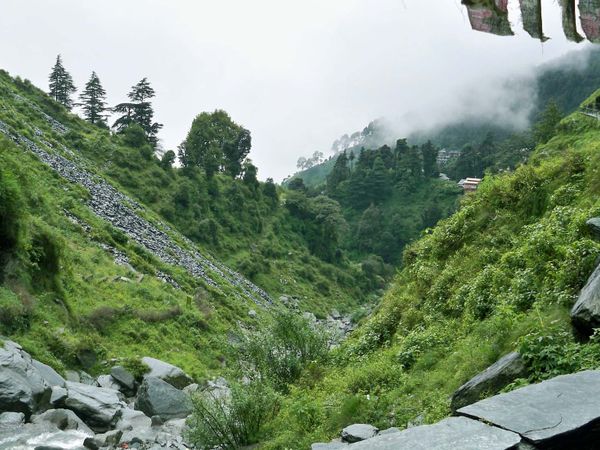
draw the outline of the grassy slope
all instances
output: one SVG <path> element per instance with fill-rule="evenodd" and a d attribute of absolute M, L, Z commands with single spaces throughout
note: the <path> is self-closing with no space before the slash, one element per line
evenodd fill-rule
<path fill-rule="evenodd" d="M 310 254 L 302 237 L 290 224 L 287 210 L 279 205 L 273 209 L 268 208 L 262 199 L 246 204 L 241 208 L 231 192 L 236 187 L 244 199 L 250 197 L 241 181 L 220 177 L 216 179 L 214 193 L 208 194 L 207 180 L 199 179 L 199 191 L 194 191 L 187 209 L 195 213 L 185 214 L 186 206 L 175 212 L 173 206 L 182 193 L 189 189 L 190 181 L 176 170 L 163 170 L 155 158 L 144 157 L 138 149 L 129 147 L 123 140 L 64 111 L 39 90 L 26 82 L 15 82 L 5 73 L 0 73 L 0 118 L 35 141 L 34 127 L 39 128 L 51 135 L 55 141 L 75 150 L 89 162 L 88 167 L 90 171 L 101 174 L 125 192 L 148 207 L 151 213 L 166 218 L 182 232 L 227 264 L 244 272 L 276 298 L 283 294 L 295 296 L 301 300 L 300 307 L 323 317 L 334 308 L 344 312 L 354 310 L 365 299 L 367 292 L 359 287 L 360 266 L 349 263 L 338 265 L 328 264 Z M 47 113 L 69 127 L 71 131 L 63 137 L 53 133 L 41 116 L 25 104 L 16 101 L 10 96 L 15 92 L 39 106 Z M 218 243 L 208 239 L 201 226 L 204 219 L 214 218 L 218 225 Z M 269 264 L 258 264 L 267 260 Z"/>
<path fill-rule="evenodd" d="M 0 330 L 19 342 L 36 357 L 51 364 L 58 369 L 77 365 L 76 354 L 81 349 L 94 349 L 101 359 L 152 355 L 180 365 L 197 377 L 203 377 L 220 366 L 220 348 L 226 331 L 234 321 L 245 316 L 247 310 L 215 295 L 211 308 L 200 311 L 189 300 L 197 284 L 181 271 L 164 267 L 152 258 L 135 258 L 139 250 L 130 244 L 122 245 L 120 249 L 130 255 L 134 266 L 140 273 L 134 275 L 125 267 L 116 265 L 111 256 L 89 238 L 107 242 L 107 226 L 81 205 L 85 200 L 85 192 L 59 178 L 47 167 L 3 137 L 0 137 L 0 168 L 17 179 L 22 195 L 22 202 L 19 206 L 25 214 L 26 234 L 31 234 L 31 228 L 42 227 L 57 242 L 62 254 L 58 276 L 61 289 L 46 289 L 38 283 L 40 275 L 34 271 L 31 277 L 24 276 L 20 270 L 8 278 L 0 290 L 1 305 L 17 294 L 17 299 L 28 306 L 29 326 Z M 186 290 L 177 290 L 147 274 L 142 281 L 135 281 L 141 273 L 150 272 L 155 267 L 171 272 Z M 145 320 L 135 316 L 140 313 L 166 311 L 178 306 L 183 312 L 177 317 L 157 321 Z M 72 209 L 93 228 L 90 236 L 61 213 L 64 208 Z M 108 313 L 105 325 L 92 326 L 100 322 L 88 319 L 101 308 L 127 309 L 127 313 Z M 13 259 L 27 259 L 31 245 L 24 237 L 24 243 Z M 115 277 L 130 277 L 132 282 L 114 281 Z"/>
<path fill-rule="evenodd" d="M 558 134 L 548 143 L 538 148 L 528 164 L 509 174 L 487 177 L 477 193 L 465 199 L 459 211 L 405 251 L 405 265 L 373 317 L 338 351 L 336 363 L 327 368 L 312 368 L 286 400 L 279 416 L 271 425 L 272 438 L 265 448 L 307 448 L 310 443 L 335 437 L 343 426 L 356 422 L 371 423 L 380 427 L 405 426 L 412 421 L 434 422 L 449 414 L 449 397 L 457 387 L 507 352 L 518 348 L 527 359 L 532 374 L 526 382 L 580 369 L 600 366 L 600 352 L 597 343 L 585 345 L 574 342 L 567 313 L 600 255 L 600 244 L 592 238 L 585 224 L 586 219 L 600 214 L 600 129 L 594 120 L 575 113 L 561 123 Z"/>
<path fill-rule="evenodd" d="M 65 181 L 29 153 L 0 134 L 0 171 L 19 191 L 16 208 L 22 215 L 21 238 L 19 246 L 5 255 L 0 247 L 0 270 L 7 259 L 5 280 L 0 274 L 0 312 L 7 315 L 0 322 L 0 334 L 17 340 L 37 358 L 60 370 L 78 367 L 77 355 L 81 350 L 94 349 L 100 361 L 119 357 L 128 358 L 149 355 L 177 364 L 199 379 L 217 374 L 228 356 L 224 353 L 229 332 L 241 321 L 258 324 L 258 320 L 249 318 L 248 309 L 256 307 L 253 303 L 239 300 L 224 286 L 212 289 L 192 278 L 182 269 L 165 266 L 96 216 L 85 205 L 88 192 Z M 138 150 L 128 147 L 122 141 L 66 112 L 30 83 L 11 79 L 6 73 L 0 72 L 0 118 L 14 130 L 38 143 L 45 140 L 57 149 L 62 144 L 78 151 L 87 169 L 104 177 L 136 199 L 149 200 L 144 215 L 157 220 L 162 205 L 171 201 L 170 196 L 182 179 L 180 175 L 161 169 L 155 160 L 141 158 Z M 338 267 L 325 263 L 310 255 L 301 239 L 286 223 L 285 209 L 280 207 L 267 217 L 261 234 L 240 239 L 234 232 L 224 231 L 224 241 L 219 247 L 209 248 L 233 265 L 244 256 L 263 259 L 255 253 L 267 245 L 274 254 L 269 270 L 256 276 L 257 282 L 275 296 L 284 293 L 302 297 L 301 307 L 322 316 L 334 308 L 342 311 L 354 309 L 364 293 L 354 285 L 361 269 L 349 265 Z M 52 276 L 57 282 L 45 283 L 42 269 L 38 270 L 39 253 L 45 251 L 35 243 L 47 237 L 50 242 L 50 249 L 60 254 L 60 268 Z M 100 248 L 99 243 L 111 245 L 127 255 L 136 272 L 115 264 L 111 255 Z M 52 130 L 51 125 L 32 104 L 69 127 L 71 131 L 64 136 Z M 183 289 L 177 290 L 155 278 L 156 269 L 174 277 Z M 62 213 L 67 209 L 92 227 L 89 234 Z M 152 202 L 151 194 L 162 184 L 166 196 Z M 218 179 L 222 190 L 229 188 L 227 179 Z M 103 370 L 97 364 L 90 372 Z M 16 317 L 8 320 L 9 310 Z M 4 185 L 0 176 L 0 194 Z M 119 276 L 132 281 L 118 281 Z M 198 299 L 198 289 L 205 293 Z M 15 93 L 27 101 L 17 100 Z"/>

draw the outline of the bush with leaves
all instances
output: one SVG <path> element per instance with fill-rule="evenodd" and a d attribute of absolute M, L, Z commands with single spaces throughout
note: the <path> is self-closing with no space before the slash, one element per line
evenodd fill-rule
<path fill-rule="evenodd" d="M 313 324 L 310 320 L 295 313 L 281 312 L 276 315 L 273 321 L 267 328 L 246 334 L 238 350 L 239 354 L 238 365 L 243 374 L 251 379 L 259 382 L 270 383 L 279 391 L 286 392 L 289 384 L 297 380 L 305 367 L 312 363 L 322 362 L 327 358 L 329 335 L 317 325 Z"/>
<path fill-rule="evenodd" d="M 219 396 L 212 393 L 204 392 L 194 397 L 194 411 L 189 421 L 190 429 L 188 440 L 199 448 L 237 449 L 247 445 L 255 444 L 259 441 L 264 424 L 276 414 L 278 407 L 278 399 L 277 395 L 268 384 L 255 380 L 247 384 L 233 384 L 229 395 Z"/>

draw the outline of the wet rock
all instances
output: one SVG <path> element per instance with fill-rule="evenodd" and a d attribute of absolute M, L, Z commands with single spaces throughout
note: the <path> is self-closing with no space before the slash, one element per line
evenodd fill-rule
<path fill-rule="evenodd" d="M 34 365 L 31 356 L 27 353 L 16 343 L 6 340 L 0 350 L 0 412 L 22 412 L 28 417 L 47 404 L 50 396 L 50 387 L 45 381 L 38 369 Z"/>
<path fill-rule="evenodd" d="M 32 423 L 36 424 L 49 423 L 54 425 L 60 430 L 78 430 L 85 434 L 91 436 L 94 434 L 90 428 L 72 411 L 64 409 L 53 409 L 32 417 Z"/>
<path fill-rule="evenodd" d="M 516 449 L 521 441 L 521 437 L 515 433 L 490 426 L 480 422 L 462 417 L 453 417 L 432 425 L 427 425 L 411 428 L 400 432 L 381 435 L 349 446 L 350 450 L 396 450 L 400 449 L 423 450 L 512 450 Z"/>
<path fill-rule="evenodd" d="M 173 365 L 157 359 L 149 357 L 142 358 L 142 362 L 150 368 L 150 372 L 145 375 L 145 378 L 149 377 L 158 378 L 170 384 L 176 388 L 181 389 L 193 383 L 193 380 L 181 369 Z"/>
<path fill-rule="evenodd" d="M 59 386 L 53 386 L 51 389 L 51 393 L 49 402 L 52 406 L 56 407 L 58 406 L 62 406 L 67 397 L 67 389 Z"/>
<path fill-rule="evenodd" d="M 143 429 L 150 428 L 151 424 L 151 418 L 145 415 L 142 411 L 127 408 L 122 410 L 121 416 L 115 426 L 115 428 L 124 431 L 130 431 L 134 429 Z"/>
<path fill-rule="evenodd" d="M 178 418 L 184 418 L 190 415 L 192 411 L 192 406 L 190 398 L 183 392 L 177 389 L 168 383 L 156 377 L 146 377 L 139 389 L 135 405 L 136 409 L 143 411 L 147 416 L 151 417 L 156 415 L 160 416 L 163 420 Z"/>
<path fill-rule="evenodd" d="M 508 393 L 498 395 L 459 409 L 458 414 L 474 418 L 520 434 L 530 442 L 543 448 L 594 448 L 592 443 L 597 442 L 600 436 L 597 425 L 600 420 L 600 371 L 585 371 L 575 374 L 560 376 L 544 382 L 524 387 Z"/>
<path fill-rule="evenodd" d="M 120 384 L 125 391 L 133 394 L 135 392 L 136 384 L 134 376 L 122 366 L 116 366 L 111 369 L 111 375 L 118 384 Z"/>
<path fill-rule="evenodd" d="M 111 375 L 100 375 L 97 379 L 96 381 L 99 386 L 103 388 L 110 389 L 117 391 L 121 390 L 121 385 L 117 383 Z"/>
<path fill-rule="evenodd" d="M 65 401 L 65 406 L 75 412 L 80 417 L 94 430 L 98 432 L 103 432 L 109 430 L 114 423 L 118 420 L 120 413 L 124 406 L 115 390 L 86 385 L 81 383 L 67 382 L 67 397 Z"/>
<path fill-rule="evenodd" d="M 588 335 L 592 333 L 594 328 L 600 327 L 600 264 L 592 274 L 584 287 L 571 311 L 571 318 L 574 326 L 583 334 Z"/>
<path fill-rule="evenodd" d="M 595 236 L 595 237 L 600 239 L 600 217 L 590 218 L 586 223 L 586 224 L 590 230 Z"/>
<path fill-rule="evenodd" d="M 21 427 L 25 422 L 25 416 L 23 413 L 11 412 L 5 412 L 0 414 L 0 435 L 3 430 L 14 429 Z"/>
<path fill-rule="evenodd" d="M 33 359 L 32 363 L 37 369 L 42 377 L 50 387 L 55 386 L 65 387 L 66 383 L 65 379 L 54 370 L 54 369 L 47 365 Z"/>
<path fill-rule="evenodd" d="M 120 441 L 123 434 L 122 430 L 114 430 L 101 434 L 99 434 L 84 440 L 84 447 L 90 450 L 96 450 L 107 447 L 110 448 L 116 448 Z"/>
<path fill-rule="evenodd" d="M 343 429 L 341 434 L 341 438 L 343 442 L 353 443 L 361 441 L 372 438 L 377 434 L 379 430 L 375 427 L 371 425 L 365 424 L 353 424 Z"/>
<path fill-rule="evenodd" d="M 527 373 L 525 365 L 521 357 L 518 353 L 514 352 L 503 357 L 460 387 L 453 395 L 451 401 L 451 409 L 453 412 L 462 407 L 475 402 L 486 396 L 489 396 L 497 393 L 510 383 L 521 377 L 525 377 Z"/>

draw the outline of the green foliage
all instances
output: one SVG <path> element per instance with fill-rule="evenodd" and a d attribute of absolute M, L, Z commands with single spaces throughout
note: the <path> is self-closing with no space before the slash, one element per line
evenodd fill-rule
<path fill-rule="evenodd" d="M 272 384 L 278 391 L 285 392 L 289 384 L 297 380 L 306 366 L 310 364 L 321 364 L 325 359 L 327 354 L 329 335 L 317 325 L 293 312 L 280 312 L 275 315 L 272 323 L 255 332 L 250 332 L 244 335 L 241 343 L 237 349 L 238 355 L 238 365 L 243 374 L 260 384 Z"/>
<path fill-rule="evenodd" d="M 220 170 L 234 177 L 242 172 L 242 163 L 251 149 L 251 139 L 250 132 L 232 121 L 228 114 L 222 110 L 217 110 L 212 113 L 201 113 L 194 120 L 185 141 L 179 146 L 179 158 L 184 167 L 201 167 L 209 178 Z"/>
<path fill-rule="evenodd" d="M 514 384 L 507 389 L 566 373 L 600 367 L 600 349 L 596 335 L 588 342 L 577 341 L 573 334 L 568 314 L 574 299 L 595 267 L 600 251 L 600 243 L 592 238 L 584 222 L 600 213 L 596 178 L 599 131 L 589 118 L 573 115 L 560 122 L 553 138 L 537 149 L 530 162 L 511 173 L 487 176 L 477 192 L 464 198 L 459 210 L 405 249 L 403 267 L 373 314 L 334 354 L 328 365 L 320 371 L 317 379 L 300 382 L 283 401 L 281 411 L 269 427 L 273 435 L 264 448 L 306 448 L 311 442 L 325 441 L 337 435 L 342 426 L 357 422 L 372 423 L 381 428 L 392 426 L 404 427 L 418 416 L 431 423 L 449 415 L 449 399 L 453 391 L 470 378 L 510 351 L 519 350 L 528 365 L 530 377 Z M 308 427 L 301 423 L 302 413 L 307 416 Z"/>
<path fill-rule="evenodd" d="M 49 82 L 50 96 L 69 110 L 73 107 L 73 103 L 71 96 L 76 90 L 72 77 L 66 70 L 63 65 L 61 55 L 58 55 L 49 77 Z"/>
<path fill-rule="evenodd" d="M 22 231 L 23 203 L 20 190 L 16 180 L 13 175 L 6 171 L 0 169 L 0 276 L 8 260 L 17 247 L 21 238 Z"/>
<path fill-rule="evenodd" d="M 190 428 L 188 435 L 188 440 L 199 448 L 210 448 L 237 449 L 259 442 L 265 423 L 272 419 L 277 410 L 278 400 L 277 395 L 266 384 L 254 381 L 246 384 L 240 384 L 236 383 L 231 386 L 231 397 L 217 397 L 210 393 L 199 393 L 193 399 L 194 407 L 193 414 L 188 421 Z"/>
<path fill-rule="evenodd" d="M 150 367 L 143 363 L 141 359 L 135 358 L 127 358 L 121 362 L 122 366 L 134 377 L 136 381 L 141 382 L 144 375 L 150 372 Z"/>
<path fill-rule="evenodd" d="M 33 305 L 24 303 L 16 294 L 6 288 L 0 287 L 0 333 L 7 335 L 20 331 L 26 330 L 30 325 Z"/>
<path fill-rule="evenodd" d="M 98 76 L 94 71 L 92 74 L 84 89 L 80 95 L 81 105 L 86 119 L 92 124 L 106 126 L 106 118 L 104 113 L 107 109 L 106 102 L 106 92 L 102 86 Z"/>
<path fill-rule="evenodd" d="M 141 128 L 149 142 L 155 147 L 158 142 L 157 133 L 164 126 L 154 121 L 154 111 L 150 100 L 155 96 L 155 92 L 146 77 L 134 85 L 128 95 L 130 101 L 116 105 L 112 111 L 123 114 L 115 122 L 113 126 L 117 131 L 122 132 L 135 124 Z"/>

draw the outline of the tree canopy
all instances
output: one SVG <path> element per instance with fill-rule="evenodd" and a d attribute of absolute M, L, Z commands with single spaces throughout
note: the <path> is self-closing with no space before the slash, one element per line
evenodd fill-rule
<path fill-rule="evenodd" d="M 235 178 L 242 173 L 243 163 L 251 149 L 251 136 L 250 131 L 235 123 L 225 111 L 217 110 L 211 113 L 205 112 L 198 115 L 194 120 L 186 138 L 179 147 L 179 158 L 183 167 L 199 167 L 203 169 L 209 178 L 216 173 L 221 171 Z"/>
<path fill-rule="evenodd" d="M 87 121 L 93 124 L 102 125 L 106 125 L 106 117 L 105 113 L 107 109 L 106 104 L 106 91 L 102 86 L 98 76 L 95 72 L 93 72 L 83 91 L 79 97 L 81 102 L 80 105 L 82 107 L 84 115 Z"/>
<path fill-rule="evenodd" d="M 56 62 L 52 69 L 49 79 L 50 96 L 70 110 L 73 106 L 73 102 L 71 96 L 76 90 L 72 76 L 68 73 L 63 65 L 60 53 L 57 57 Z"/>

